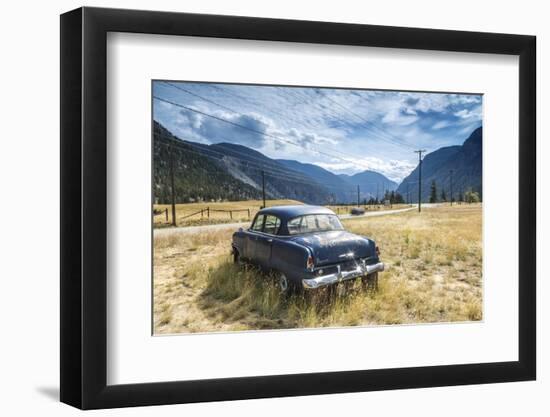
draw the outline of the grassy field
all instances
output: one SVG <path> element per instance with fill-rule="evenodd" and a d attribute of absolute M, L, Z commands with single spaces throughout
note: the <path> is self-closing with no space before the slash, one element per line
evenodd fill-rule
<path fill-rule="evenodd" d="M 378 205 L 361 205 L 358 207 L 364 208 L 365 212 L 380 211 L 388 211 L 401 209 L 405 208 L 412 207 L 412 205 L 406 204 L 395 204 L 386 206 L 382 204 Z M 349 214 L 352 208 L 357 207 L 356 205 L 329 205 L 325 207 L 327 207 L 334 211 L 337 215 L 344 214 Z"/>
<path fill-rule="evenodd" d="M 178 226 L 204 225 L 211 224 L 240 222 L 251 220 L 263 204 L 263 200 L 250 200 L 248 201 L 226 202 L 208 202 L 181 204 L 176 204 L 176 215 Z M 154 216 L 154 227 L 157 228 L 171 226 L 171 206 L 157 204 L 152 208 L 164 212 Z M 266 200 L 266 206 L 298 204 L 303 203 L 293 200 Z M 203 214 L 198 214 L 182 219 L 184 217 L 200 211 L 203 210 Z M 165 209 L 168 209 L 168 222 L 164 213 Z M 229 210 L 235 211 L 230 216 Z M 205 210 L 210 207 L 209 213 Z"/>
<path fill-rule="evenodd" d="M 251 268 L 240 269 L 232 264 L 229 248 L 232 231 L 220 231 L 197 234 L 173 234 L 154 237 L 154 334 L 339 326 L 473 321 L 482 319 L 482 209 L 480 205 L 456 205 L 425 209 L 420 214 L 414 211 L 372 218 L 355 218 L 344 220 L 347 230 L 374 238 L 381 249 L 381 257 L 388 267 L 379 277 L 380 288 L 377 293 L 367 292 L 358 284 L 341 291 L 317 291 L 287 298 L 281 297 L 271 279 Z"/>

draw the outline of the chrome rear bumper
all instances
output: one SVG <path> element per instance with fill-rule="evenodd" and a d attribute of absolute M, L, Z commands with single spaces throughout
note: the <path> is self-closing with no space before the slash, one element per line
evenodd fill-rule
<path fill-rule="evenodd" d="M 321 287 L 356 278 L 384 270 L 384 263 L 380 262 L 372 265 L 359 264 L 355 269 L 348 271 L 341 271 L 340 266 L 337 266 L 338 272 L 331 274 L 324 275 L 309 279 L 303 279 L 302 282 L 303 287 L 307 289 L 312 289 Z"/>

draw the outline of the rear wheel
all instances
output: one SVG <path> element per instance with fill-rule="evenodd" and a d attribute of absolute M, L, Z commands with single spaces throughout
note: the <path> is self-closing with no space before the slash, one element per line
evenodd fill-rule
<path fill-rule="evenodd" d="M 234 264 L 241 266 L 245 263 L 244 262 L 237 249 L 234 249 L 233 252 L 233 260 Z"/>
<path fill-rule="evenodd" d="M 276 276 L 276 283 L 279 290 L 281 294 L 285 295 L 289 295 L 294 293 L 297 291 L 297 287 L 295 283 L 291 280 L 283 273 L 279 272 Z"/>
<path fill-rule="evenodd" d="M 288 279 L 283 273 L 279 273 L 278 275 L 277 282 L 278 287 L 281 293 L 285 294 L 289 292 L 290 286 L 289 280 Z"/>

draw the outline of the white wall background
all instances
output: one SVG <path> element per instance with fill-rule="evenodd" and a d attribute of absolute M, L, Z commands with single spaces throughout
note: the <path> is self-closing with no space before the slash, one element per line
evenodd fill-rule
<path fill-rule="evenodd" d="M 0 317 L 2 336 L 0 346 L 0 410 L 3 415 L 75 415 L 78 411 L 58 402 L 59 274 L 59 14 L 83 4 L 75 1 L 61 0 L 54 3 L 33 1 L 4 3 L 0 20 L 2 58 L 0 66 L 1 123 L 0 182 L 2 201 L 0 208 L 1 286 Z M 302 19 L 465 30 L 533 34 L 538 36 L 538 128 L 539 260 L 550 250 L 550 224 L 539 213 L 550 210 L 547 182 L 550 174 L 549 165 L 541 166 L 550 156 L 548 145 L 541 140 L 549 134 L 550 123 L 543 119 L 550 95 L 550 87 L 543 74 L 549 72 L 550 34 L 544 2 L 531 0 L 482 2 L 467 0 L 459 2 L 428 1 L 358 2 L 343 0 L 336 2 L 282 0 L 267 2 L 248 0 L 190 0 L 183 2 L 166 0 L 148 1 L 144 0 L 100 1 L 88 0 L 85 5 Z M 550 363 L 548 359 L 550 331 L 547 321 L 550 313 L 550 303 L 543 302 L 550 294 L 550 285 L 545 278 L 550 270 L 547 262 L 539 262 L 538 309 L 538 381 L 534 382 L 291 398 L 99 411 L 96 415 L 187 415 L 211 416 L 222 414 L 232 416 L 314 413 L 320 416 L 333 416 L 343 412 L 356 414 L 425 416 L 508 415 L 548 415 L 550 408 L 546 393 L 550 390 Z"/>

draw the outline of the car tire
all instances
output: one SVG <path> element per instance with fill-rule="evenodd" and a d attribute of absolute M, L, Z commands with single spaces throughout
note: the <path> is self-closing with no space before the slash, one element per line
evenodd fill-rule
<path fill-rule="evenodd" d="M 290 295 L 296 292 L 296 284 L 291 280 L 283 273 L 279 272 L 276 276 L 276 284 L 281 294 L 286 295 Z"/>
<path fill-rule="evenodd" d="M 244 263 L 240 254 L 238 251 L 239 250 L 234 249 L 233 252 L 233 261 L 235 265 L 242 266 Z"/>
<path fill-rule="evenodd" d="M 367 291 L 372 291 L 377 292 L 378 290 L 378 272 L 374 272 L 374 273 L 369 274 L 362 278 L 363 285 L 364 287 Z"/>

